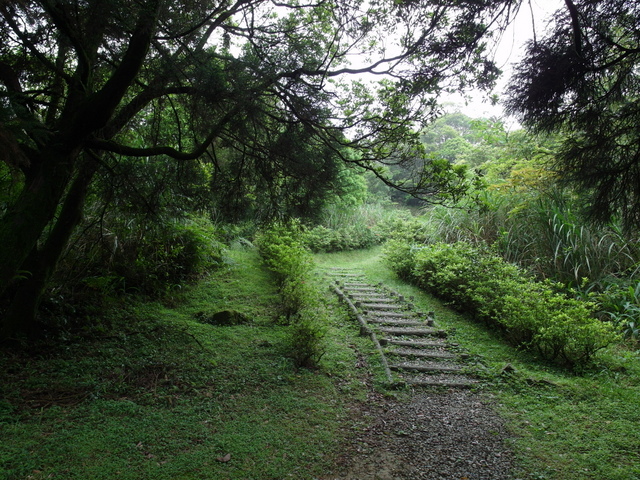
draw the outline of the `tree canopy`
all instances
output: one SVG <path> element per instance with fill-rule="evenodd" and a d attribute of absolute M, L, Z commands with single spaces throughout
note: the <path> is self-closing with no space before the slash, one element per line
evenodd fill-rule
<path fill-rule="evenodd" d="M 551 29 L 544 39 L 529 42 L 526 57 L 519 65 L 509 87 L 508 109 L 512 113 L 518 114 L 526 126 L 540 132 L 561 132 L 567 136 L 557 156 L 556 168 L 562 179 L 588 193 L 587 210 L 593 218 L 603 222 L 619 215 L 628 228 L 640 227 L 640 73 L 640 4 L 624 0 L 604 1 L 580 0 L 565 0 L 565 8 L 555 14 Z"/>
<path fill-rule="evenodd" d="M 516 2 L 475 0 L 398 2 L 394 1 L 326 0 L 313 1 L 225 0 L 214 2 L 195 0 L 22 0 L 0 2 L 0 150 L 6 171 L 12 172 L 14 192 L 0 208 L 0 287 L 6 311 L 0 331 L 6 337 L 34 316 L 42 290 L 83 211 L 83 204 L 96 177 L 108 179 L 126 162 L 130 165 L 159 162 L 204 162 L 211 178 L 232 180 L 225 184 L 211 182 L 218 189 L 240 188 L 235 183 L 251 177 L 259 198 L 281 201 L 299 186 L 291 205 L 336 177 L 335 161 L 345 161 L 370 170 L 392 185 L 379 165 L 409 161 L 419 154 L 417 128 L 435 112 L 437 95 L 441 90 L 491 85 L 498 72 L 483 43 L 488 30 L 507 20 Z M 398 187 L 417 195 L 434 192 L 428 172 Z M 383 80 L 375 86 L 344 78 L 365 74 Z"/>

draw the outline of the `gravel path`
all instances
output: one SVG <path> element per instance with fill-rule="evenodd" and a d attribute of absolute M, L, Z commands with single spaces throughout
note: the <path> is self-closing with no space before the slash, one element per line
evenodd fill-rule
<path fill-rule="evenodd" d="M 337 474 L 325 477 L 320 480 L 503 480 L 514 479 L 510 474 L 513 457 L 506 443 L 508 435 L 500 418 L 493 409 L 491 399 L 486 396 L 469 391 L 452 389 L 448 391 L 416 391 L 409 401 L 404 402 L 386 398 L 378 394 L 371 394 L 368 402 L 354 408 L 353 415 L 359 419 L 354 426 L 354 439 L 339 461 Z"/>

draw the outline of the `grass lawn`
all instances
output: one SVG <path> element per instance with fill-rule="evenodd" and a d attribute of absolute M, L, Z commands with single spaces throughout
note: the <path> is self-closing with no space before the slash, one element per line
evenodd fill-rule
<path fill-rule="evenodd" d="M 313 479 L 329 472 L 350 431 L 349 406 L 366 399 L 366 370 L 361 359 L 366 358 L 376 387 L 382 389 L 383 376 L 369 343 L 358 335 L 358 330 L 319 276 L 318 284 L 326 290 L 331 322 L 327 331 L 327 350 L 319 370 L 295 370 L 284 352 L 289 328 L 276 322 L 278 297 L 253 250 L 231 250 L 225 268 L 163 302 L 130 303 L 109 314 L 109 328 L 92 328 L 54 344 L 42 342 L 25 351 L 0 350 L 0 479 L 256 479 Z M 315 256 L 319 267 L 340 266 L 362 269 L 372 282 L 381 281 L 408 297 L 412 295 L 418 308 L 435 311 L 438 323 L 483 364 L 481 391 L 493 395 L 514 436 L 513 445 L 519 463 L 513 479 L 596 480 L 640 480 L 640 357 L 632 348 L 615 347 L 600 353 L 595 364 L 585 372 L 567 372 L 507 346 L 500 338 L 415 288 L 398 281 L 381 262 L 381 248 L 369 251 Z M 222 310 L 240 311 L 248 320 L 236 325 L 218 326 L 201 322 Z"/>

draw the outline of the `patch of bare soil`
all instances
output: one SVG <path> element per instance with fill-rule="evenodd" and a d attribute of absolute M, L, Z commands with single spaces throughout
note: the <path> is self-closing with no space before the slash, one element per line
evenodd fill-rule
<path fill-rule="evenodd" d="M 367 403 L 354 408 L 353 440 L 339 460 L 336 473 L 322 478 L 324 480 L 506 480 L 511 478 L 513 456 L 507 444 L 508 434 L 501 419 L 495 411 L 490 397 L 469 391 L 451 389 L 447 391 L 416 391 L 408 401 L 400 401 L 372 393 Z"/>

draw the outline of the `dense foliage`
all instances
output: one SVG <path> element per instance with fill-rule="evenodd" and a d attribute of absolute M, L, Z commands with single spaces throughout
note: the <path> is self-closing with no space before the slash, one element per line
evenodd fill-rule
<path fill-rule="evenodd" d="M 537 282 L 520 269 L 497 256 L 467 243 L 419 245 L 398 241 L 388 244 L 386 257 L 391 266 L 397 273 L 447 301 L 478 320 L 502 330 L 506 338 L 515 345 L 534 349 L 544 358 L 570 365 L 583 365 L 588 363 L 596 352 L 617 339 L 613 326 L 594 317 L 594 304 L 567 297 L 554 282 Z"/>
<path fill-rule="evenodd" d="M 295 215 L 318 206 L 323 193 L 331 192 L 340 176 L 339 162 L 360 165 L 389 184 L 416 195 L 447 194 L 450 179 L 448 163 L 429 163 L 409 181 L 396 185 L 380 166 L 413 161 L 423 155 L 414 127 L 432 117 L 437 94 L 442 90 L 491 85 L 498 72 L 483 43 L 491 26 L 509 19 L 512 0 L 400 3 L 386 0 L 372 5 L 350 0 L 302 4 L 298 2 L 273 3 L 265 0 L 214 3 L 188 0 L 178 2 L 103 0 L 58 2 L 29 0 L 2 3 L 0 14 L 0 136 L 3 185 L 9 186 L 0 209 L 0 292 L 3 311 L 0 336 L 7 338 L 32 326 L 41 298 L 84 212 L 87 199 L 99 179 L 103 185 L 121 179 L 132 188 L 154 192 L 155 182 L 145 182 L 145 175 L 170 180 L 162 171 L 176 172 L 185 182 L 187 197 L 203 186 L 213 189 L 208 201 L 219 201 L 221 211 L 234 215 L 250 207 L 261 215 Z M 361 79 L 348 83 L 349 75 L 372 73 L 385 80 L 367 85 Z M 363 65 L 349 65 L 351 54 L 359 54 Z M 172 196 L 181 189 L 164 189 Z"/>
<path fill-rule="evenodd" d="M 563 180 L 577 186 L 587 194 L 588 203 L 584 206 L 593 218 L 603 221 L 620 216 L 628 228 L 640 226 L 640 115 L 640 79 L 638 66 L 640 62 L 640 4 L 624 0 L 603 1 L 579 0 L 566 0 L 564 9 L 557 11 L 547 37 L 529 42 L 527 54 L 518 68 L 510 86 L 509 110 L 520 115 L 525 125 L 538 131 L 549 132 L 565 132 L 567 136 L 558 152 L 556 166 Z"/>

